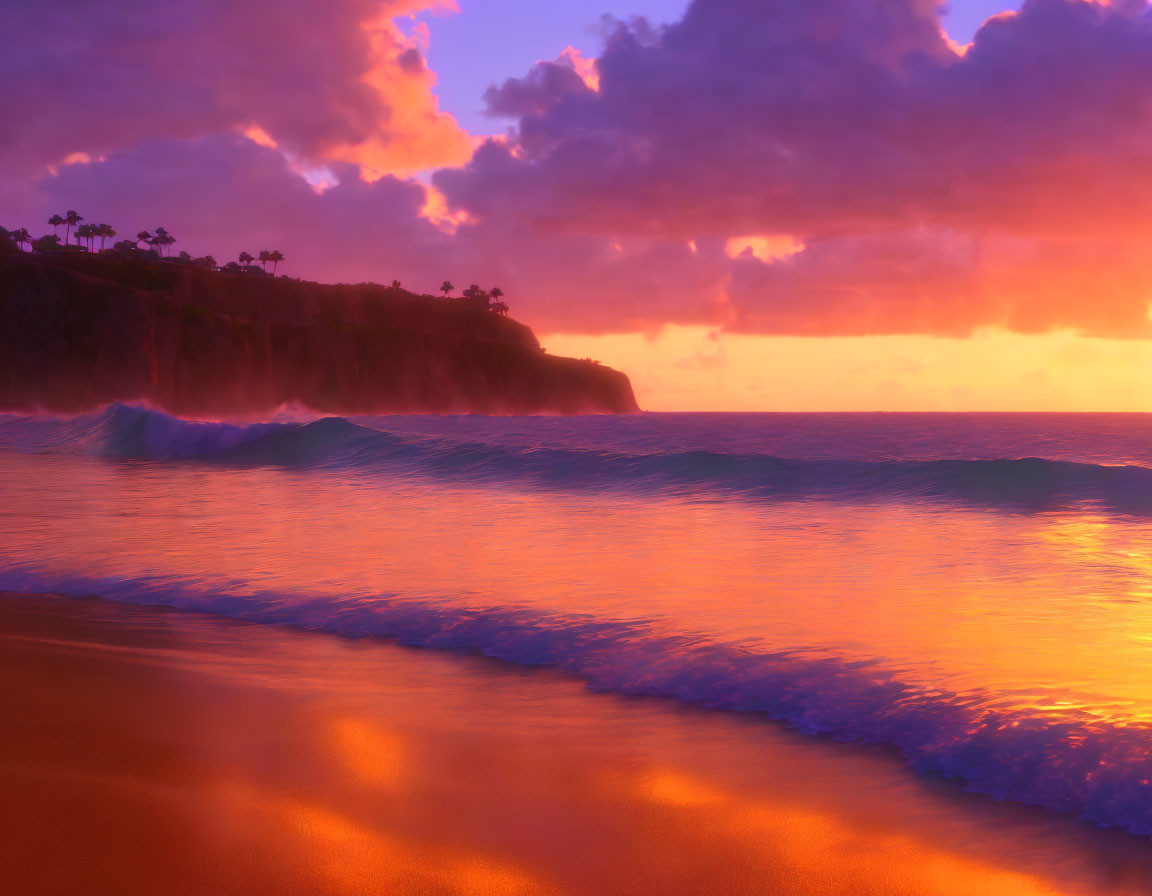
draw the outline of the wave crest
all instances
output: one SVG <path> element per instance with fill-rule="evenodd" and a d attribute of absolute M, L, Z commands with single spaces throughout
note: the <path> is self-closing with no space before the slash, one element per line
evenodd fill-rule
<path fill-rule="evenodd" d="M 333 416 L 309 422 L 236 424 L 189 422 L 155 410 L 117 404 L 102 412 L 66 421 L 22 418 L 0 422 L 0 446 L 23 451 L 81 451 L 111 458 L 206 462 L 241 465 L 313 466 L 490 483 L 526 484 L 534 487 L 579 490 L 607 489 L 672 494 L 718 493 L 752 499 L 924 500 L 1031 511 L 1096 508 L 1138 515 L 1152 515 L 1152 469 L 1138 466 L 1113 466 L 1029 457 L 980 460 L 884 461 L 809 459 L 699 451 L 662 451 L 638 454 L 557 447 L 512 447 L 427 436 L 396 435 Z"/>
<path fill-rule="evenodd" d="M 758 713 L 803 731 L 844 741 L 894 746 L 913 769 L 962 780 L 969 790 L 1073 815 L 1104 827 L 1120 827 L 1139 835 L 1152 836 L 1152 728 L 1090 720 L 1058 719 L 982 707 L 969 696 L 911 685 L 880 664 L 797 652 L 756 650 L 683 634 L 663 634 L 656 624 L 541 612 L 522 608 L 477 608 L 390 596 L 331 596 L 235 591 L 183 580 L 150 578 L 84 579 L 48 574 L 20 564 L 0 563 L 0 590 L 102 597 L 135 604 L 165 605 L 259 623 L 282 625 L 352 637 L 384 637 L 406 645 L 474 652 L 526 666 L 551 666 L 584 679 L 592 689 L 626 694 L 669 697 L 721 710 Z"/>

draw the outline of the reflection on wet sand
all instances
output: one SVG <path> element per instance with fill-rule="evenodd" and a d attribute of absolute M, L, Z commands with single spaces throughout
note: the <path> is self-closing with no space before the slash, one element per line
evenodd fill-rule
<path fill-rule="evenodd" d="M 1098 831 L 1038 810 L 1005 806 L 916 779 L 887 753 L 803 739 L 764 722 L 658 701 L 591 694 L 564 676 L 461 657 L 230 622 L 183 613 L 85 601 L 0 597 L 0 650 L 6 730 L 0 741 L 0 892 L 33 895 L 55 893 L 498 894 L 731 893 L 1039 896 L 1043 894 L 1139 894 L 1152 888 L 1152 846 L 1132 836 Z"/>

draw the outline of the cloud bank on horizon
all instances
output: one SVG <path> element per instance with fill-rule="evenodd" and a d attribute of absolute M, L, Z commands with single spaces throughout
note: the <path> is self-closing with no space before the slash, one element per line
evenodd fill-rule
<path fill-rule="evenodd" d="M 323 280 L 391 282 L 430 290 L 443 279 L 503 286 L 523 318 L 543 330 L 589 333 L 651 331 L 665 324 L 699 325 L 743 333 L 784 335 L 965 334 L 990 326 L 1026 333 L 1069 328 L 1099 336 L 1148 337 L 1152 273 L 1145 247 L 1151 236 L 1152 13 L 1144 0 L 1033 0 L 987 21 L 965 48 L 947 38 L 938 0 L 696 0 L 675 24 L 604 22 L 604 48 L 592 67 L 573 53 L 489 88 L 484 96 L 497 137 L 476 138 L 439 108 L 424 51 L 435 30 L 393 22 L 414 12 L 451 12 L 451 2 L 410 0 L 189 0 L 177 14 L 163 4 L 126 0 L 117 4 L 10 4 L 0 45 L 0 122 L 0 223 L 44 231 L 47 216 L 70 207 L 131 232 L 164 224 L 195 255 L 279 247 L 298 276 Z"/>

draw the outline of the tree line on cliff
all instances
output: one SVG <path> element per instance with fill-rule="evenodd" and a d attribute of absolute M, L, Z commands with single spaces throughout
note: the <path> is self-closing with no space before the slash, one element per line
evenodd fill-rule
<path fill-rule="evenodd" d="M 20 252 L 25 245 L 28 252 L 47 254 L 91 253 L 129 260 L 183 264 L 234 274 L 268 274 L 267 265 L 272 264 L 271 276 L 275 276 L 278 264 L 286 258 L 280 250 L 261 250 L 256 257 L 246 251 L 240 252 L 236 260 L 219 265 L 214 256 L 194 257 L 182 250 L 175 258 L 171 254 L 171 246 L 178 240 L 163 227 L 138 232 L 135 239 L 121 239 L 107 249 L 106 242 L 119 234 L 109 224 L 83 224 L 84 218 L 72 209 L 63 215 L 54 214 L 46 222 L 55 229 L 53 233 L 34 238 L 26 227 L 10 230 L 0 226 L 0 252 Z M 497 286 L 487 291 L 473 284 L 462 292 L 461 298 L 506 316 L 510 308 L 502 299 L 504 292 Z M 446 279 L 439 289 L 447 297 L 456 287 Z M 401 289 L 400 281 L 393 280 L 392 289 Z M 64 239 L 60 239 L 59 228 L 64 226 Z M 99 249 L 94 245 L 99 239 Z"/>

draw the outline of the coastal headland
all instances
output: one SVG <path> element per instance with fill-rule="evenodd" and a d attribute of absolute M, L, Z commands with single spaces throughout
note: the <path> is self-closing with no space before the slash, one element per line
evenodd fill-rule
<path fill-rule="evenodd" d="M 336 285 L 202 268 L 197 266 L 87 254 L 0 253 L 0 410 L 78 412 L 116 401 L 142 401 L 178 415 L 256 415 L 292 402 L 326 413 L 416 413 L 567 414 L 636 412 L 638 407 L 627 375 L 592 361 L 550 356 L 528 327 L 476 300 L 413 294 L 395 285 Z"/>

